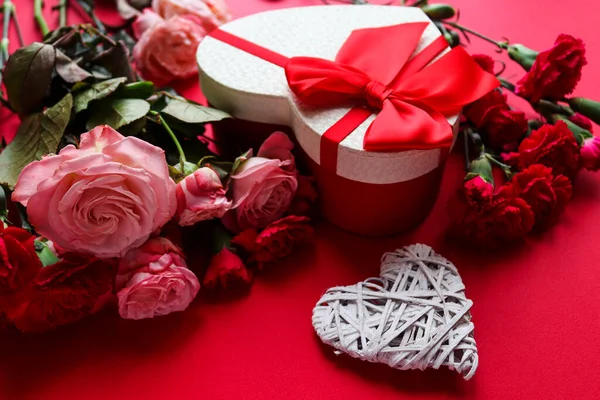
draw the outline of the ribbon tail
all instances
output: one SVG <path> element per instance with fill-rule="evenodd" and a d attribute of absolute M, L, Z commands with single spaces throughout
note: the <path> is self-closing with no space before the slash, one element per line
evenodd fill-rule
<path fill-rule="evenodd" d="M 366 132 L 364 140 L 364 149 L 368 151 L 385 152 L 402 151 L 416 149 L 423 150 L 451 146 L 453 139 L 452 128 L 442 114 L 425 104 L 413 104 L 398 100 L 386 100 L 381 111 Z"/>

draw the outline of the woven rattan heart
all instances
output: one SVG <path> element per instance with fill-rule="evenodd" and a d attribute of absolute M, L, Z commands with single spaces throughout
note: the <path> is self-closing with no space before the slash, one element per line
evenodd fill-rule
<path fill-rule="evenodd" d="M 473 376 L 478 364 L 478 355 L 473 333 L 474 328 L 469 311 L 473 302 L 465 297 L 464 286 L 455 266 L 425 245 L 418 244 L 409 246 L 383 256 L 379 278 L 370 278 L 356 285 L 330 288 L 313 309 L 313 326 L 323 342 L 343 352 L 366 361 L 382 363 L 401 370 L 413 369 L 438 368 L 443 365 L 460 373 L 468 380 Z"/>

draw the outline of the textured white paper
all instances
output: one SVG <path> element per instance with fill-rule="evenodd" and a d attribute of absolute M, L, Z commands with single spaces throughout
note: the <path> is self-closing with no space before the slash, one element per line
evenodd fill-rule
<path fill-rule="evenodd" d="M 252 121 L 291 126 L 301 146 L 313 160 L 320 164 L 320 136 L 351 109 L 347 108 L 323 109 L 310 108 L 298 103 L 289 88 L 282 68 L 211 37 L 206 37 L 198 48 L 197 56 L 203 93 L 211 104 L 230 113 L 235 117 Z M 429 21 L 416 53 L 440 36 L 439 31 L 420 9 L 411 7 L 397 7 L 368 5 L 342 6 L 318 6 L 284 9 L 252 15 L 223 25 L 221 29 L 288 57 L 299 56 L 310 56 L 333 60 L 344 42 L 354 29 L 395 25 L 400 23 Z M 362 149 L 365 132 L 376 115 L 373 115 L 339 144 L 337 175 L 356 181 L 379 184 L 395 183 L 414 179 L 431 171 L 440 164 L 441 149 L 408 151 L 395 153 L 379 152 L 368 152 Z M 456 130 L 458 117 L 454 116 L 448 119 Z M 400 125 L 397 130 L 402 134 Z"/>

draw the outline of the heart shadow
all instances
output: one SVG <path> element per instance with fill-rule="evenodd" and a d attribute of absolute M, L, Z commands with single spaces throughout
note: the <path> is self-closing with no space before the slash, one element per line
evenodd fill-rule
<path fill-rule="evenodd" d="M 338 356 L 331 347 L 321 342 L 316 334 L 314 339 L 324 355 L 338 369 L 351 372 L 359 379 L 363 379 L 374 385 L 388 385 L 398 392 L 425 393 L 442 393 L 459 397 L 467 396 L 474 390 L 472 385 L 466 383 L 459 373 L 443 368 L 438 370 L 428 369 L 424 371 L 416 370 L 410 370 L 402 371 L 383 364 L 371 363 L 357 359 L 343 353 Z"/>

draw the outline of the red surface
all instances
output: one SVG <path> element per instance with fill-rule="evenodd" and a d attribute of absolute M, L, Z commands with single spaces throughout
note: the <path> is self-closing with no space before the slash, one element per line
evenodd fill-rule
<path fill-rule="evenodd" d="M 248 297 L 224 302 L 197 300 L 187 312 L 142 322 L 123 321 L 109 312 L 42 336 L 0 337 L 0 398 L 5 399 L 336 399 L 437 399 L 458 398 L 497 399 L 600 399 L 600 267 L 599 263 L 600 175 L 583 172 L 577 181 L 574 198 L 558 226 L 544 234 L 530 239 L 525 246 L 492 254 L 476 254 L 446 243 L 443 234 L 448 222 L 444 205 L 461 178 L 461 159 L 451 158 L 443 179 L 442 191 L 431 215 L 421 227 L 409 235 L 383 239 L 356 237 L 326 223 L 319 224 L 314 246 L 259 276 Z M 404 372 L 334 356 L 329 348 L 322 346 L 311 328 L 311 309 L 321 294 L 331 285 L 350 284 L 377 273 L 381 253 L 416 241 L 429 244 L 457 264 L 474 305 L 472 311 L 481 364 L 473 380 L 466 382 L 450 371 Z M 558 33 L 567 32 L 586 39 L 589 64 L 577 94 L 600 97 L 600 83 L 595 72 L 600 65 L 600 38 L 597 34 L 598 5 L 594 1 L 540 2 L 533 0 L 507 0 L 501 1 L 456 0 L 462 8 L 462 22 L 496 37 L 504 35 L 541 49 L 551 44 Z M 320 0 L 229 0 L 236 16 L 276 7 L 317 4 Z M 30 41 L 36 37 L 30 19 L 32 2 L 18 1 L 21 22 Z M 186 95 L 199 96 L 195 81 L 187 83 Z M 9 121 L 0 127 L 5 134 L 15 128 Z M 475 49 L 492 51 L 490 47 L 478 44 Z"/>

